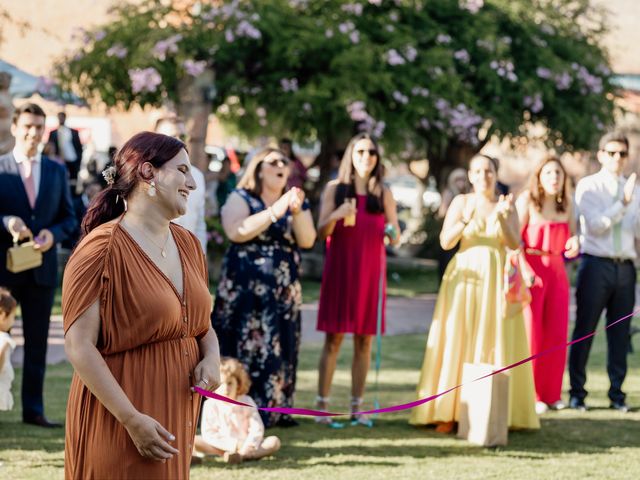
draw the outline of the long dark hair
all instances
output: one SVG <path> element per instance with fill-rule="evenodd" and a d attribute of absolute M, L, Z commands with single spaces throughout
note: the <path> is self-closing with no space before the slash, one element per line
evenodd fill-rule
<path fill-rule="evenodd" d="M 563 180 L 561 189 L 556 196 L 555 201 L 555 206 L 556 212 L 561 213 L 566 212 L 569 204 L 569 196 L 568 176 L 566 170 L 558 157 L 551 155 L 546 157 L 539 163 L 530 179 L 529 192 L 531 201 L 535 209 L 539 212 L 541 212 L 545 196 L 546 195 L 540 181 L 540 175 L 545 165 L 554 162 L 558 164 L 563 174 Z"/>
<path fill-rule="evenodd" d="M 381 162 L 379 146 L 372 136 L 367 133 L 360 133 L 353 137 L 349 142 L 342 158 L 338 174 L 338 178 L 339 182 L 336 188 L 335 197 L 334 201 L 336 206 L 340 206 L 347 198 L 355 198 L 356 194 L 355 187 L 355 176 L 353 170 L 353 153 L 355 145 L 358 141 L 365 139 L 370 140 L 373 144 L 377 153 L 377 159 L 376 164 L 370 176 L 367 186 L 367 193 L 366 210 L 371 213 L 380 213 L 384 212 L 383 198 L 383 170 Z"/>
<path fill-rule="evenodd" d="M 117 217 L 124 212 L 124 202 L 134 190 L 138 183 L 147 179 L 142 172 L 142 165 L 148 162 L 156 168 L 159 168 L 177 155 L 181 149 L 186 149 L 185 144 L 176 138 L 151 132 L 141 132 L 129 139 L 115 155 L 113 163 L 115 170 L 115 181 L 95 197 L 89 207 L 82 221 L 82 233 L 83 237 L 100 225 Z"/>

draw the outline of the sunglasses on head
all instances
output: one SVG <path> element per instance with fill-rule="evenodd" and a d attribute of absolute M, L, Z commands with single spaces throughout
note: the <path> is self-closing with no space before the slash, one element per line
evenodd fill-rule
<path fill-rule="evenodd" d="M 373 149 L 366 150 L 364 149 L 355 150 L 357 151 L 355 152 L 361 156 L 364 155 L 365 152 L 368 152 L 370 156 L 378 155 L 377 154 L 377 150 Z"/>
<path fill-rule="evenodd" d="M 616 155 L 617 154 L 622 158 L 624 158 L 628 156 L 628 151 L 624 150 L 625 151 L 616 151 L 604 150 L 605 153 L 612 157 Z"/>

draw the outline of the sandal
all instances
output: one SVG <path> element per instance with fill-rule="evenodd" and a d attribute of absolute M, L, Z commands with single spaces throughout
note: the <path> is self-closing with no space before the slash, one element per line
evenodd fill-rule
<path fill-rule="evenodd" d="M 374 424 L 373 420 L 368 416 L 370 415 L 362 414 L 355 415 L 351 414 L 351 426 L 363 426 L 368 428 L 372 428 Z M 351 397 L 351 411 L 356 412 L 360 410 L 363 404 L 363 397 Z"/>
<path fill-rule="evenodd" d="M 333 417 L 325 416 L 315 416 L 314 419 L 315 423 L 327 426 L 334 429 L 340 429 L 344 427 L 344 423 L 333 420 Z M 316 396 L 316 406 L 318 410 L 323 411 L 327 411 L 328 406 L 329 402 L 329 397 Z"/>

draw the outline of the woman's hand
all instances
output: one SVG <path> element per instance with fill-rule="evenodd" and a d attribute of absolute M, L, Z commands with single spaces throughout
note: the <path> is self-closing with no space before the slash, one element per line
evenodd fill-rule
<path fill-rule="evenodd" d="M 290 191 L 289 205 L 289 209 L 293 215 L 294 215 L 300 212 L 305 198 L 305 194 L 304 191 L 297 187 L 293 187 Z"/>
<path fill-rule="evenodd" d="M 571 259 L 576 257 L 579 253 L 579 240 L 577 235 L 575 235 L 569 238 L 568 238 L 565 244 L 565 257 Z"/>
<path fill-rule="evenodd" d="M 332 220 L 337 221 L 343 219 L 348 216 L 357 214 L 357 209 L 354 202 L 349 199 L 345 199 L 344 203 L 334 210 L 331 215 Z"/>
<path fill-rule="evenodd" d="M 197 365 L 194 371 L 195 385 L 207 391 L 215 391 L 220 385 L 220 363 L 219 356 L 215 355 L 207 355 Z"/>
<path fill-rule="evenodd" d="M 167 442 L 175 440 L 174 436 L 164 428 L 161 424 L 151 417 L 147 415 L 139 413 L 127 421 L 124 426 L 141 456 L 151 459 L 164 462 L 176 455 L 180 452 Z"/>
<path fill-rule="evenodd" d="M 500 195 L 496 207 L 496 212 L 498 216 L 506 219 L 512 215 L 515 211 L 513 198 L 513 194 L 505 195 Z"/>
<path fill-rule="evenodd" d="M 290 204 L 290 200 L 292 196 L 292 189 L 286 192 L 270 206 L 275 216 L 279 219 L 283 217 L 286 213 L 289 208 Z"/>

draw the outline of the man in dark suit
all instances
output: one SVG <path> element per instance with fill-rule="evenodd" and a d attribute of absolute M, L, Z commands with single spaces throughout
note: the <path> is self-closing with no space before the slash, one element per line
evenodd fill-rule
<path fill-rule="evenodd" d="M 0 284 L 8 287 L 21 306 L 25 342 L 22 390 L 23 422 L 46 427 L 61 426 L 44 417 L 43 391 L 49 324 L 57 281 L 57 257 L 56 244 L 66 238 L 77 227 L 67 179 L 67 173 L 64 167 L 40 154 L 38 148 L 43 136 L 45 123 L 45 113 L 38 105 L 30 103 L 17 108 L 12 119 L 11 131 L 17 141 L 14 150 L 0 157 L 0 215 L 2 222 L 0 229 Z M 39 267 L 18 273 L 9 272 L 6 268 L 5 258 L 14 238 L 25 239 L 33 236 L 43 255 L 43 264 Z"/>
<path fill-rule="evenodd" d="M 65 162 L 69 173 L 70 183 L 72 190 L 75 191 L 76 184 L 82 157 L 82 145 L 80 139 L 78 130 L 70 128 L 65 125 L 66 119 L 66 115 L 63 111 L 57 114 L 59 125 L 58 129 L 51 132 L 48 142 L 51 144 L 55 155 Z"/>

